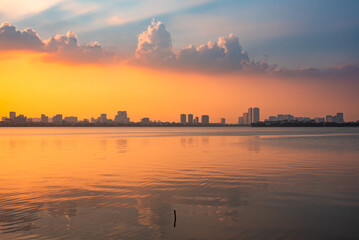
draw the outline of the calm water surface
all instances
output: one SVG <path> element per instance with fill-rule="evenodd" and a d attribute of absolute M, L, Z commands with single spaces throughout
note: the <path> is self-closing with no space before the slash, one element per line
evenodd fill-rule
<path fill-rule="evenodd" d="M 359 239 L 359 128 L 0 128 L 0 239 L 189 239 L 193 240 L 232 239 Z M 173 209 L 177 212 L 176 228 L 174 226 Z"/>

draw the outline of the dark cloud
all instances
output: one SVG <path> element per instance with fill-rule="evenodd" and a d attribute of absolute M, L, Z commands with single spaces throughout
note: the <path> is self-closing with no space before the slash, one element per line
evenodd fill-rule
<path fill-rule="evenodd" d="M 44 43 L 42 41 L 39 37 L 36 32 L 29 28 L 22 31 L 17 30 L 16 28 L 9 23 L 5 22 L 0 25 L 0 49 L 3 50 L 32 50 L 39 51 L 43 50 Z"/>
<path fill-rule="evenodd" d="M 283 77 L 295 78 L 308 79 L 325 79 L 332 80 L 330 79 L 341 80 L 359 80 L 359 64 L 347 64 L 343 65 L 326 68 L 306 68 L 290 70 L 291 69 L 279 69 L 273 72 L 276 75 Z"/>
<path fill-rule="evenodd" d="M 82 63 L 103 62 L 112 61 L 114 58 L 114 54 L 104 49 L 101 45 L 96 42 L 83 45 L 78 44 L 77 36 L 73 33 L 69 32 L 65 35 L 56 35 L 47 40 L 42 40 L 33 29 L 27 29 L 23 31 L 18 31 L 15 27 L 8 23 L 3 23 L 0 27 L 0 50 L 27 50 L 50 53 L 47 59 Z"/>

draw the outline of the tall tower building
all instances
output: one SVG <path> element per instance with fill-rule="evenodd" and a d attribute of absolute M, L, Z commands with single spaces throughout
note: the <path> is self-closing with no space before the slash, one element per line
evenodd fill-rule
<path fill-rule="evenodd" d="M 102 123 L 106 123 L 107 121 L 107 114 L 101 114 L 100 121 Z"/>
<path fill-rule="evenodd" d="M 248 123 L 249 125 L 253 123 L 253 109 L 252 108 L 248 108 Z"/>
<path fill-rule="evenodd" d="M 181 114 L 180 117 L 180 123 L 182 124 L 186 124 L 186 114 Z"/>
<path fill-rule="evenodd" d="M 188 114 L 188 124 L 193 124 L 193 114 Z"/>
<path fill-rule="evenodd" d="M 344 120 L 343 113 L 337 113 L 336 117 L 337 116 L 338 123 L 344 123 Z"/>
<path fill-rule="evenodd" d="M 248 114 L 249 113 L 243 113 L 243 123 L 244 125 L 248 125 L 249 124 L 248 119 L 249 119 Z"/>
<path fill-rule="evenodd" d="M 253 109 L 253 123 L 258 123 L 260 120 L 260 109 L 256 107 L 254 108 Z"/>
<path fill-rule="evenodd" d="M 15 120 L 16 116 L 16 112 L 11 112 L 9 113 L 9 117 L 11 120 Z"/>

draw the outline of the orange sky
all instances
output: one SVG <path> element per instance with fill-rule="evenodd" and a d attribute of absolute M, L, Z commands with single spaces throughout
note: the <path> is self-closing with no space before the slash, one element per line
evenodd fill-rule
<path fill-rule="evenodd" d="M 97 117 L 102 113 L 107 113 L 111 119 L 118 110 L 127 110 L 132 121 L 138 121 L 143 117 L 149 117 L 153 120 L 172 121 L 179 121 L 179 113 L 192 113 L 196 116 L 209 113 L 211 122 L 219 122 L 220 117 L 225 117 L 228 122 L 236 123 L 238 117 L 250 106 L 257 106 L 261 108 L 261 120 L 271 115 L 275 115 L 279 113 L 290 113 L 296 116 L 308 116 L 312 117 L 323 116 L 340 111 L 344 112 L 346 121 L 359 119 L 357 108 L 359 101 L 355 93 L 355 89 L 345 84 L 329 81 L 325 82 L 293 79 L 276 79 L 261 75 L 241 76 L 234 74 L 229 75 L 189 73 L 183 73 L 160 69 L 153 69 L 122 64 L 104 65 L 74 64 L 44 61 L 43 54 L 27 52 L 2 52 L 0 56 L 0 116 L 8 116 L 8 111 L 15 111 L 19 114 L 23 114 L 29 117 L 40 117 L 41 112 L 51 117 L 56 114 L 61 113 L 65 116 L 77 116 L 81 119 L 86 118 Z"/>

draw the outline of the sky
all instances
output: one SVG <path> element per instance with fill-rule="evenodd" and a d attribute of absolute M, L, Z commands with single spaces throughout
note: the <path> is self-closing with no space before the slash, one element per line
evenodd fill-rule
<path fill-rule="evenodd" d="M 153 120 L 178 121 L 181 113 L 191 113 L 197 116 L 208 113 L 212 122 L 219 122 L 222 116 L 233 123 L 250 107 L 261 107 L 261 121 L 271 115 L 282 114 L 292 114 L 296 116 L 322 117 L 344 111 L 345 120 L 352 121 L 359 119 L 359 2 L 355 0 L 203 0 L 110 0 L 106 1 L 84 0 L 36 0 L 30 1 L 0 0 L 0 116 L 7 116 L 10 110 L 31 117 L 39 117 L 42 112 L 50 116 L 60 113 L 66 116 L 74 115 L 83 118 L 98 117 L 102 112 L 112 117 L 120 110 L 127 110 L 131 120 L 137 121 L 144 117 L 149 117 Z"/>

